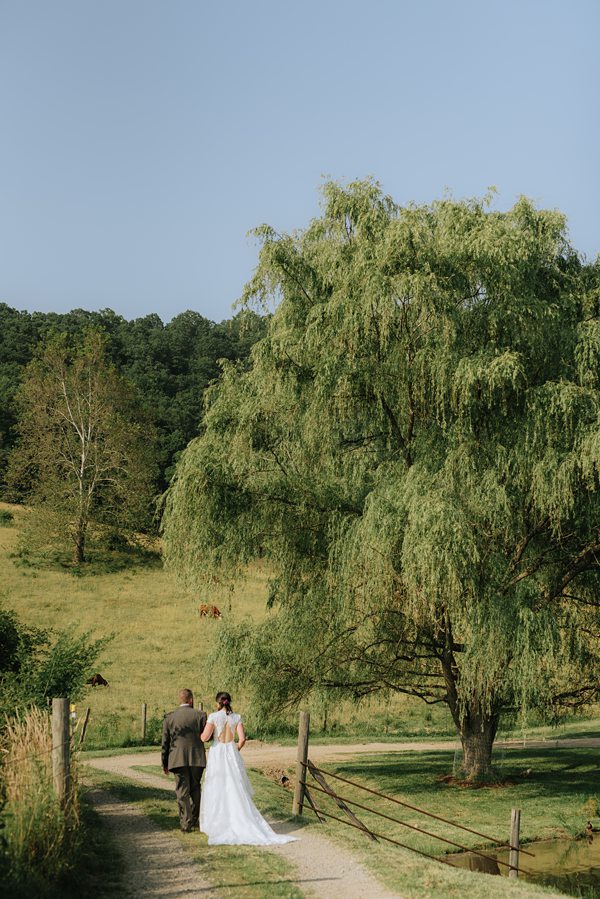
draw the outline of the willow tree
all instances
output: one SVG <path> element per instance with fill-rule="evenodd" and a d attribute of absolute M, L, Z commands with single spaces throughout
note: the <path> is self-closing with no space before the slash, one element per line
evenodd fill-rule
<path fill-rule="evenodd" d="M 89 526 L 100 523 L 129 530 L 147 524 L 153 496 L 153 430 L 143 419 L 132 389 L 106 358 L 106 340 L 100 332 L 90 331 L 73 346 L 65 334 L 52 336 L 38 347 L 36 356 L 27 367 L 17 397 L 19 416 L 17 428 L 19 440 L 9 459 L 8 479 L 31 504 L 46 544 L 70 542 L 75 566 L 84 563 Z"/>
<path fill-rule="evenodd" d="M 487 199 L 400 208 L 372 182 L 325 186 L 323 212 L 305 231 L 283 236 L 264 226 L 258 269 L 245 291 L 246 303 L 278 303 L 266 337 L 253 348 L 250 367 L 227 366 L 208 398 L 203 433 L 183 454 L 167 498 L 164 526 L 167 559 L 197 583 L 213 584 L 238 575 L 251 558 L 263 554 L 273 571 L 270 602 L 278 614 L 256 629 L 230 627 L 219 650 L 255 688 L 255 699 L 280 705 L 318 690 L 356 697 L 397 691 L 447 705 L 463 742 L 465 770 L 471 779 L 489 776 L 492 746 L 501 714 L 509 709 L 582 704 L 598 695 L 600 496 L 598 491 L 600 322 L 592 293 L 582 295 L 582 267 L 566 239 L 564 219 L 558 212 L 537 210 L 523 198 L 508 212 L 492 211 Z"/>

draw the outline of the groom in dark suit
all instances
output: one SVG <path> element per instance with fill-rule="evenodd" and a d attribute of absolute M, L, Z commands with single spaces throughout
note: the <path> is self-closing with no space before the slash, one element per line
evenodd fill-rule
<path fill-rule="evenodd" d="M 180 706 L 165 716 L 163 727 L 161 759 L 164 773 L 174 772 L 176 780 L 175 787 L 179 811 L 180 824 L 182 832 L 190 832 L 199 827 L 199 816 L 202 774 L 206 764 L 206 756 L 204 746 L 200 739 L 200 735 L 204 729 L 207 717 L 205 712 L 194 710 L 193 705 L 193 693 L 188 689 L 182 689 L 179 694 Z"/>

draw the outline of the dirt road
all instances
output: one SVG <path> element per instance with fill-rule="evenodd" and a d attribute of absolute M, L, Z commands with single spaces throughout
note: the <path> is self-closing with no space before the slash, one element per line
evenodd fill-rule
<path fill-rule="evenodd" d="M 318 764 L 363 754 L 408 752 L 454 751 L 459 744 L 454 740 L 439 742 L 409 742 L 387 743 L 377 742 L 346 744 L 313 744 L 310 748 L 310 759 Z M 250 740 L 242 750 L 247 767 L 262 768 L 269 766 L 289 767 L 295 765 L 296 747 L 262 743 Z M 132 772 L 131 768 L 161 763 L 158 747 L 155 752 L 147 751 L 126 755 L 117 755 L 85 760 L 91 765 L 102 770 L 140 779 L 147 776 L 139 772 Z M 551 740 L 511 741 L 499 742 L 494 745 L 496 749 L 527 749 L 550 748 L 554 749 L 587 748 L 600 748 L 600 737 Z"/>
<path fill-rule="evenodd" d="M 197 866 L 174 837 L 154 824 L 136 806 L 122 802 L 104 791 L 91 791 L 90 797 L 98 811 L 104 815 L 124 849 L 126 887 L 132 896 L 168 897 L 219 895 L 220 890 L 203 881 Z M 319 835 L 303 830 L 298 841 L 266 850 L 281 853 L 290 864 L 291 879 L 305 895 L 323 899 L 364 899 L 399 899 L 398 895 L 389 892 L 346 850 Z M 457 747 L 456 741 L 439 742 L 379 743 L 312 745 L 310 751 L 310 758 L 318 764 L 363 754 L 405 752 L 454 751 Z M 85 759 L 85 763 L 99 770 L 132 779 L 151 788 L 173 789 L 173 780 L 133 769 L 160 763 L 159 750 L 151 751 Z M 246 766 L 256 768 L 289 768 L 295 764 L 296 748 L 250 741 L 243 750 Z M 527 741 L 526 748 L 600 748 L 600 737 L 557 740 Z M 498 749 L 523 749 L 523 740 L 495 744 Z M 282 825 L 273 825 L 280 833 L 290 828 Z"/>
<path fill-rule="evenodd" d="M 91 791 L 90 796 L 99 813 L 106 815 L 107 822 L 124 849 L 126 890 L 133 896 L 155 896 L 166 897 L 219 895 L 220 890 L 202 882 L 193 861 L 170 834 L 154 824 L 136 807 L 117 799 L 104 791 Z M 399 894 L 390 892 L 348 851 L 317 834 L 302 829 L 298 841 L 266 849 L 283 855 L 290 865 L 292 882 L 307 896 L 316 899 L 365 899 L 400 899 Z M 151 788 L 174 789 L 174 781 L 159 775 L 133 770 L 137 766 L 160 764 L 159 754 L 147 752 L 86 760 L 86 764 L 99 770 L 134 780 Z M 258 767 L 281 763 L 279 755 L 262 751 L 267 748 L 248 744 L 247 766 Z M 293 832 L 293 826 L 272 824 L 279 833 Z M 281 757 L 288 760 L 288 752 Z"/>

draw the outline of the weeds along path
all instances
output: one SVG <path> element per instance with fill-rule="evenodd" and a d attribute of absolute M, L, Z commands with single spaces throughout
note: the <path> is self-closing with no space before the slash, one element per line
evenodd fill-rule
<path fill-rule="evenodd" d="M 154 823 L 142 812 L 133 805 L 118 799 L 105 790 L 94 789 L 87 792 L 87 799 L 107 823 L 122 851 L 124 866 L 124 885 L 127 895 L 170 899 L 208 895 L 212 889 L 209 883 L 202 882 L 198 867 L 176 840 Z"/>
<path fill-rule="evenodd" d="M 198 896 L 219 895 L 221 889 L 202 882 L 198 867 L 176 839 L 156 825 L 133 805 L 119 800 L 102 790 L 93 790 L 88 796 L 100 814 L 104 815 L 122 847 L 126 866 L 126 886 L 132 896 L 163 897 Z M 399 894 L 388 891 L 351 853 L 321 836 L 303 830 L 298 841 L 265 849 L 283 855 L 292 869 L 292 881 L 305 895 L 319 899 L 365 899 L 401 899 Z M 173 788 L 173 781 L 166 782 L 163 777 L 132 770 L 132 766 L 148 764 L 151 757 L 149 753 L 88 759 L 85 763 L 99 770 L 130 778 L 149 787 L 163 790 Z M 285 832 L 285 826 L 274 824 L 277 832 Z M 173 816 L 178 813 L 173 802 Z"/>

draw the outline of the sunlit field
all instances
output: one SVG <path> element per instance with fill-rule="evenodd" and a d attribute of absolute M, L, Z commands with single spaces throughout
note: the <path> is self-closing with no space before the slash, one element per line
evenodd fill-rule
<path fill-rule="evenodd" d="M 15 609 L 25 623 L 45 628 L 65 628 L 71 625 L 79 631 L 91 631 L 94 637 L 115 634 L 97 669 L 109 682 L 109 687 L 90 687 L 78 710 L 90 706 L 89 744 L 120 743 L 139 739 L 141 703 L 147 702 L 150 736 L 157 725 L 151 718 L 162 718 L 163 711 L 174 706 L 179 686 L 190 686 L 205 705 L 209 704 L 215 691 L 222 686 L 203 681 L 200 675 L 201 666 L 210 646 L 218 637 L 220 621 L 198 616 L 198 604 L 207 600 L 184 594 L 174 578 L 159 565 L 135 567 L 120 572 L 76 577 L 69 571 L 23 566 L 15 555 L 22 511 L 18 507 L 2 505 L 13 512 L 15 519 L 13 526 L 0 527 L 1 598 L 4 606 Z M 241 590 L 235 591 L 231 598 L 232 612 L 255 618 L 265 613 L 265 577 L 258 567 L 250 572 Z"/>
<path fill-rule="evenodd" d="M 89 688 L 76 709 L 80 717 L 88 706 L 92 709 L 86 740 L 86 747 L 122 746 L 141 742 L 141 703 L 147 703 L 147 741 L 157 741 L 164 711 L 176 704 L 178 688 L 189 685 L 206 708 L 211 708 L 215 692 L 228 686 L 212 681 L 204 663 L 211 646 L 219 639 L 220 621 L 198 615 L 198 606 L 211 600 L 210 595 L 194 596 L 183 591 L 171 573 L 163 569 L 159 561 L 132 565 L 124 570 L 75 576 L 71 570 L 26 564 L 16 554 L 20 523 L 25 513 L 19 506 L 0 505 L 15 516 L 11 525 L 0 525 L 0 599 L 6 607 L 14 609 L 25 623 L 45 628 L 63 629 L 70 626 L 80 631 L 90 631 L 94 637 L 115 634 L 97 667 L 110 686 Z M 357 705 L 349 702 L 311 708 L 311 728 L 314 740 L 386 740 L 455 735 L 444 706 L 430 707 L 404 696 Z M 267 571 L 257 562 L 225 602 L 218 601 L 222 614 L 259 620 L 266 615 Z M 292 741 L 297 714 L 293 709 L 287 715 L 288 727 L 269 737 Z M 251 724 L 251 736 L 263 736 L 253 720 L 246 696 L 234 697 Z M 581 720 L 573 729 L 586 731 L 586 722 Z M 554 732 L 547 727 L 542 734 L 550 737 Z"/>

